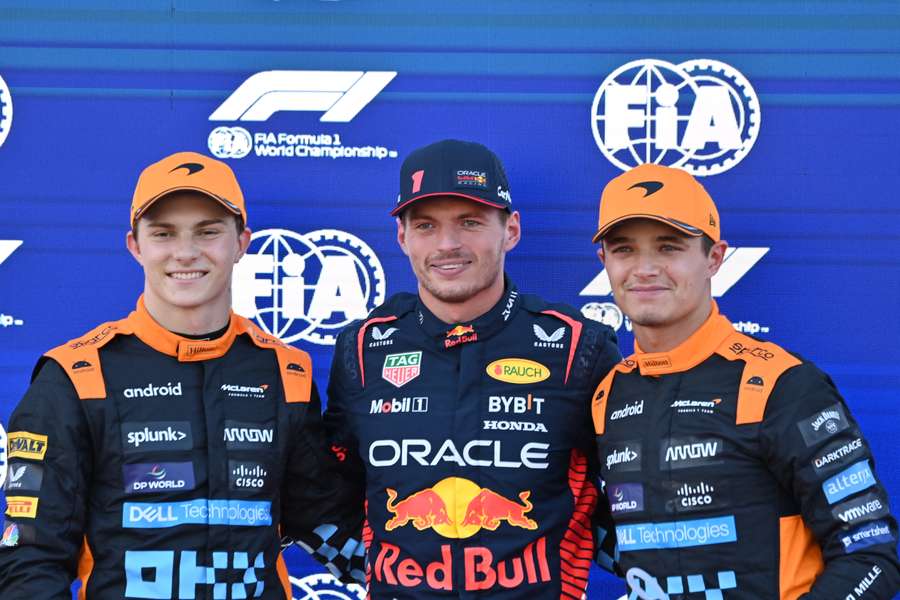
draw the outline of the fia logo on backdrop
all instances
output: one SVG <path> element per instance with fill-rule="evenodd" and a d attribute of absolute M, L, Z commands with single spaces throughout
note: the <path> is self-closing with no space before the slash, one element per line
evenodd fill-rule
<path fill-rule="evenodd" d="M 369 245 L 359 238 L 347 232 L 333 229 L 319 230 L 303 234 L 284 229 L 269 229 L 253 233 L 249 250 L 234 269 L 233 304 L 235 312 L 253 320 L 265 331 L 287 343 L 303 340 L 314 344 L 333 345 L 340 330 L 353 321 L 364 317 L 385 299 L 385 275 L 380 260 Z"/>
<path fill-rule="evenodd" d="M 13 108 L 12 97 L 9 88 L 1 75 L 0 78 L 0 147 L 4 144 L 12 126 L 13 116 Z"/>
<path fill-rule="evenodd" d="M 691 60 L 678 64 L 656 59 L 641 59 L 626 63 L 612 72 L 598 87 L 591 109 L 591 126 L 595 142 L 607 159 L 623 171 L 641 164 L 652 163 L 681 168 L 696 176 L 716 175 L 732 168 L 749 153 L 758 136 L 761 116 L 758 97 L 746 77 L 728 64 L 710 59 Z"/>

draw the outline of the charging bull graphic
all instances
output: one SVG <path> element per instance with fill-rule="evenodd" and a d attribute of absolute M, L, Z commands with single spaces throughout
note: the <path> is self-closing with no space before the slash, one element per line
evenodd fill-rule
<path fill-rule="evenodd" d="M 453 524 L 448 517 L 447 507 L 443 499 L 432 489 L 426 489 L 415 493 L 393 505 L 391 504 L 397 499 L 397 491 L 387 487 L 386 492 L 388 496 L 387 510 L 396 515 L 385 524 L 385 530 L 390 531 L 403 526 L 412 521 L 414 526 L 420 531 L 436 525 L 444 524 L 449 525 Z"/>
<path fill-rule="evenodd" d="M 411 523 L 419 531 L 431 528 L 441 536 L 451 538 L 468 538 L 483 528 L 492 531 L 496 531 L 504 520 L 509 525 L 530 530 L 538 530 L 538 523 L 525 515 L 534 508 L 529 499 L 531 492 L 527 490 L 518 494 L 521 504 L 490 489 L 481 487 L 467 479 L 455 477 L 449 477 L 426 489 L 418 491 L 397 502 L 397 490 L 386 488 L 387 499 L 386 508 L 393 516 L 385 523 L 385 531 L 391 531 Z"/>

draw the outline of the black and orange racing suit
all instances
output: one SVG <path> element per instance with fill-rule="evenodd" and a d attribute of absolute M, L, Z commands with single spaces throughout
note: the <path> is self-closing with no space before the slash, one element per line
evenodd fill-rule
<path fill-rule="evenodd" d="M 811 364 L 773 344 L 738 333 L 714 305 L 710 318 L 687 340 L 669 353 L 636 353 L 618 365 L 595 391 L 594 412 L 598 454 L 617 530 L 619 565 L 632 589 L 631 598 L 665 599 L 805 599 L 843 600 L 892 598 L 900 583 L 896 550 L 897 526 L 889 511 L 887 494 L 874 473 L 874 459 L 856 423 L 828 376 Z"/>
<path fill-rule="evenodd" d="M 244 318 L 232 314 L 227 331 L 217 339 L 202 341 L 181 337 L 158 326 L 140 302 L 127 319 L 103 324 L 84 336 L 52 350 L 38 362 L 32 384 L 12 415 L 8 429 L 10 474 L 6 490 L 7 510 L 0 550 L 0 596 L 5 600 L 69 599 L 75 574 L 82 579 L 81 597 L 100 600 L 130 598 L 283 599 L 292 596 L 281 556 L 282 534 L 316 549 L 319 558 L 344 575 L 355 567 L 363 578 L 364 546 L 360 540 L 363 520 L 363 489 L 340 485 L 330 467 L 333 457 L 323 444 L 320 407 L 307 354 L 266 335 Z"/>
<path fill-rule="evenodd" d="M 548 304 L 535 296 L 519 294 L 508 281 L 503 297 L 490 311 L 471 322 L 447 325 L 434 316 L 414 294 L 398 294 L 339 336 L 331 374 L 325 422 L 348 468 L 366 481 L 369 548 L 369 589 L 373 599 L 490 598 L 539 600 L 582 597 L 595 551 L 597 522 L 610 526 L 608 507 L 598 502 L 590 413 L 591 391 L 620 357 L 611 328 L 586 319 L 569 307 Z M 611 535 L 603 538 L 601 557 L 610 567 L 614 541 Z"/>

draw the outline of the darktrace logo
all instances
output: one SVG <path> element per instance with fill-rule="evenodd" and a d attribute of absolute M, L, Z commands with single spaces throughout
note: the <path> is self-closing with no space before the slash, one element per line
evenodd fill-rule
<path fill-rule="evenodd" d="M 184 163 L 173 168 L 170 172 L 170 174 L 180 169 L 184 169 L 187 170 L 187 175 L 192 175 L 204 169 L 204 165 L 197 163 Z"/>
<path fill-rule="evenodd" d="M 640 188 L 644 190 L 644 196 L 642 197 L 647 197 L 659 191 L 663 186 L 663 182 L 653 181 L 646 181 L 644 182 L 640 182 L 633 185 L 628 189 Z"/>

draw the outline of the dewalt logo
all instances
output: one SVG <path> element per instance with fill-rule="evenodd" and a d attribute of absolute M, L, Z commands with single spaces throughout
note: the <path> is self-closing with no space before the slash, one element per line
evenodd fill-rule
<path fill-rule="evenodd" d="M 47 436 L 23 431 L 10 432 L 8 437 L 9 451 L 9 458 L 22 458 L 38 460 L 43 460 L 47 449 Z"/>
<path fill-rule="evenodd" d="M 550 375 L 550 369 L 540 363 L 528 359 L 516 358 L 504 358 L 492 362 L 487 366 L 486 371 L 489 376 L 497 380 L 509 383 L 518 384 L 525 384 L 534 383 L 546 380 Z"/>

